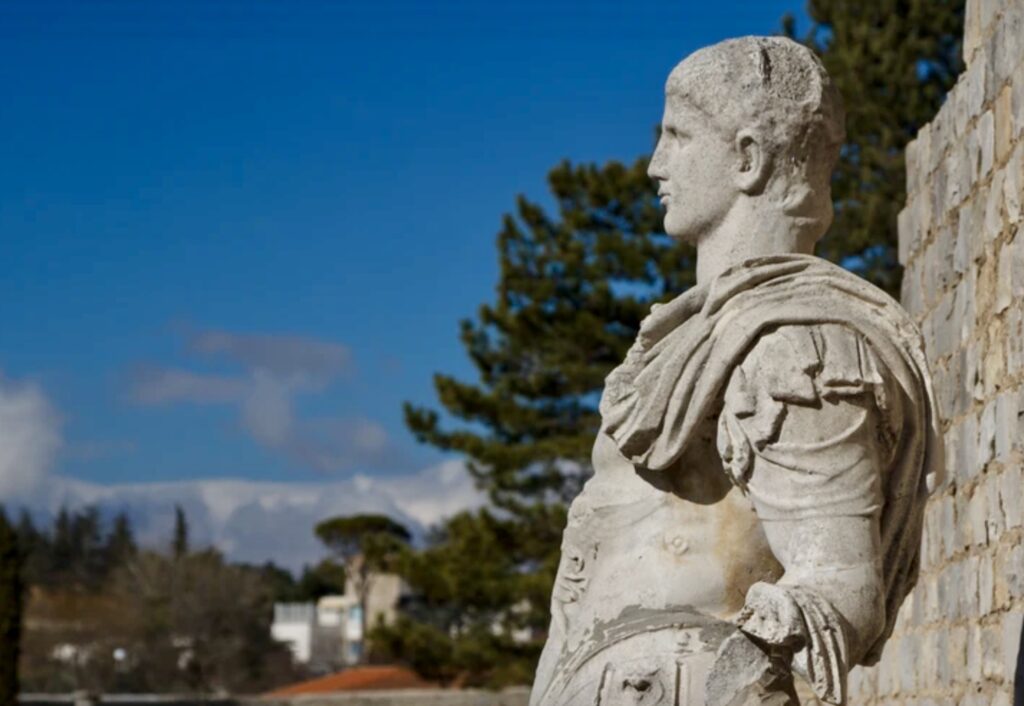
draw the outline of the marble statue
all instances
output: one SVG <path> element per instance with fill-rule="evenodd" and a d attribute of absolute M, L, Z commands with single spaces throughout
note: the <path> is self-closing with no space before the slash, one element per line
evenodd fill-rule
<path fill-rule="evenodd" d="M 833 219 L 829 180 L 845 133 L 842 103 L 823 66 L 809 50 L 785 38 L 746 37 L 703 48 L 680 63 L 669 75 L 661 134 L 649 167 L 665 209 L 665 232 L 697 245 L 697 285 L 676 299 L 653 307 L 624 361 L 608 376 L 600 407 L 603 421 L 593 449 L 594 475 L 571 506 L 551 606 L 552 622 L 531 695 L 531 706 L 635 705 L 726 706 L 798 703 L 793 675 L 805 681 L 824 704 L 844 704 L 848 669 L 877 661 L 901 603 L 916 579 L 924 503 L 942 467 L 942 440 L 919 330 L 896 301 L 858 277 L 811 254 Z"/>

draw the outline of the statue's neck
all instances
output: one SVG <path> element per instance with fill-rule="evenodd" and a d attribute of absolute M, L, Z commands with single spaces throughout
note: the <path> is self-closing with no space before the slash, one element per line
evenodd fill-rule
<path fill-rule="evenodd" d="M 709 283 L 724 271 L 745 261 L 759 257 L 783 254 L 813 254 L 814 242 L 800 236 L 792 218 L 766 209 L 753 210 L 745 205 L 732 209 L 718 225 L 700 238 L 697 244 L 696 276 L 698 285 Z"/>

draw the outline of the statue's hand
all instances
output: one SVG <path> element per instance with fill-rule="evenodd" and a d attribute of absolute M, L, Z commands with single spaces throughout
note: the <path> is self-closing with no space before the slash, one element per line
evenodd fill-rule
<path fill-rule="evenodd" d="M 772 656 L 743 632 L 737 631 L 721 644 L 706 683 L 706 706 L 800 706 L 795 694 L 791 674 L 785 660 Z"/>

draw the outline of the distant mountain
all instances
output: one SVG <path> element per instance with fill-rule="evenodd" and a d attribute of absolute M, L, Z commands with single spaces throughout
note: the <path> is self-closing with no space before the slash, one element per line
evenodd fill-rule
<path fill-rule="evenodd" d="M 448 461 L 408 476 L 382 479 L 357 476 L 345 481 L 306 483 L 278 483 L 228 479 L 110 485 L 93 484 L 61 476 L 51 476 L 22 502 L 9 502 L 9 506 L 25 505 L 38 516 L 52 516 L 63 506 L 74 508 L 95 504 L 105 517 L 123 511 L 129 515 L 141 545 L 160 546 L 170 542 L 176 504 L 186 512 L 192 545 L 214 545 L 233 560 L 257 563 L 269 561 L 296 571 L 326 555 L 312 531 L 317 522 L 330 516 L 370 512 L 386 514 L 406 525 L 416 535 L 422 535 L 425 529 L 445 517 L 465 509 L 480 506 L 484 501 L 461 462 Z"/>

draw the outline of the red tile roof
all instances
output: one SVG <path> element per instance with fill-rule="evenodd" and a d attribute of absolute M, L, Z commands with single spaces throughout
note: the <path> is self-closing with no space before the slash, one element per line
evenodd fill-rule
<path fill-rule="evenodd" d="M 423 680 L 411 670 L 396 666 L 365 666 L 352 668 L 330 675 L 280 688 L 265 695 L 270 696 L 283 696 L 366 690 L 387 690 L 437 688 L 437 685 Z"/>

